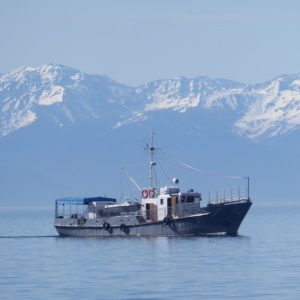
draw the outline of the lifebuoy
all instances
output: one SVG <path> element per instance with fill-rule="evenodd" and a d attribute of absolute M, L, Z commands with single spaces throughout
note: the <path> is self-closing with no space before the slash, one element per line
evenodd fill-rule
<path fill-rule="evenodd" d="M 149 197 L 152 198 L 156 195 L 155 194 L 154 189 L 150 189 L 149 192 Z"/>
<path fill-rule="evenodd" d="M 142 189 L 142 196 L 143 198 L 147 198 L 148 196 L 148 192 L 145 188 L 143 191 Z"/>
<path fill-rule="evenodd" d="M 120 230 L 124 232 L 126 230 L 126 226 L 123 222 L 120 226 Z"/>
<path fill-rule="evenodd" d="M 103 227 L 106 231 L 107 230 L 110 228 L 110 224 L 108 222 L 104 222 Z"/>

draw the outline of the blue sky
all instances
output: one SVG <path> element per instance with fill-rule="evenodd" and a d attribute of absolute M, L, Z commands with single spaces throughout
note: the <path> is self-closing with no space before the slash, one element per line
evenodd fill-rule
<path fill-rule="evenodd" d="M 136 86 L 158 79 L 173 78 L 179 76 L 191 77 L 206 76 L 213 78 L 225 78 L 251 84 L 263 82 L 283 74 L 300 73 L 300 1 L 252 0 L 123 0 L 0 0 L 0 38 L 1 42 L 0 53 L 0 73 L 5 73 L 24 65 L 34 67 L 50 63 L 66 65 L 90 74 L 104 74 L 119 82 L 127 85 Z"/>

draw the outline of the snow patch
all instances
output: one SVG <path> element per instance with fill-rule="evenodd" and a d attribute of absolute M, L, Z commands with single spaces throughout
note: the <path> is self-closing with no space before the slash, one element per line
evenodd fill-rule
<path fill-rule="evenodd" d="M 43 90 L 42 94 L 38 101 L 38 105 L 51 105 L 55 103 L 62 102 L 63 102 L 63 100 L 64 88 L 60 86 L 53 86 L 48 90 Z"/>
<path fill-rule="evenodd" d="M 71 79 L 75 81 L 75 85 L 78 85 L 79 83 L 80 82 L 85 79 L 83 78 L 85 77 L 83 73 L 81 72 L 78 73 L 70 77 Z"/>
<path fill-rule="evenodd" d="M 271 137 L 293 130 L 300 125 L 300 93 L 293 91 L 288 90 L 277 93 L 271 93 L 264 97 L 259 97 L 250 107 L 247 113 L 239 120 L 235 124 L 236 129 L 241 135 L 245 135 L 249 138 L 256 138 L 263 135 L 267 135 Z"/>
<path fill-rule="evenodd" d="M 115 124 L 112 129 L 116 129 L 122 126 L 126 125 L 143 121 L 148 119 L 148 117 L 144 115 L 146 114 L 140 113 L 136 113 L 135 115 L 122 122 L 120 121 Z"/>
<path fill-rule="evenodd" d="M 1 124 L 2 130 L 1 129 L 2 136 L 5 136 L 14 131 L 27 126 L 33 123 L 37 118 L 36 114 L 33 112 L 29 110 L 23 111 L 25 110 L 21 111 L 18 111 L 12 114 L 12 115 L 9 121 Z"/>
<path fill-rule="evenodd" d="M 291 85 L 292 86 L 299 86 L 300 84 L 300 80 L 294 80 Z"/>

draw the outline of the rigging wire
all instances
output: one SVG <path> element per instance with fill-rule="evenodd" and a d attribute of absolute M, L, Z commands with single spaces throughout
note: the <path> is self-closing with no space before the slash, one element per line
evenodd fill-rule
<path fill-rule="evenodd" d="M 209 176 L 217 177 L 221 178 L 236 179 L 248 179 L 248 177 L 232 176 L 226 176 L 200 170 L 187 164 L 180 161 L 168 154 L 168 155 L 170 158 L 171 159 L 177 163 L 173 163 L 165 159 L 165 155 L 166 156 L 164 151 L 160 151 L 162 152 L 162 156 L 158 155 L 156 157 L 172 165 L 185 169 L 189 169 L 201 174 Z M 156 136 L 154 136 L 155 140 L 155 144 L 157 144 L 158 145 Z"/>
<path fill-rule="evenodd" d="M 189 169 L 201 174 L 209 176 L 217 177 L 221 178 L 236 179 L 248 179 L 248 177 L 230 176 L 226 176 L 213 173 L 208 172 L 201 170 L 198 169 L 180 161 L 170 156 L 171 159 L 175 161 L 175 163 L 167 160 L 163 157 L 160 157 L 158 158 L 168 163 L 169 164 L 185 169 Z"/>
<path fill-rule="evenodd" d="M 142 141 L 143 147 L 147 156 L 152 154 L 156 160 L 153 162 L 157 163 L 164 174 L 169 181 L 169 182 L 173 182 L 172 181 L 167 174 L 159 161 L 160 160 L 165 162 L 171 165 L 187 170 L 191 170 L 200 174 L 210 176 L 222 178 L 237 179 L 247 179 L 248 181 L 248 187 L 249 185 L 249 177 L 230 176 L 226 176 L 213 173 L 204 171 L 191 166 L 181 161 L 176 159 L 170 155 L 168 153 L 168 158 L 166 158 L 166 153 L 159 148 L 155 148 L 155 150 L 161 150 L 155 153 L 151 151 L 153 151 L 154 150 L 149 148 L 149 144 L 144 141 Z M 123 166 L 122 170 L 125 174 L 126 180 L 127 185 L 131 195 L 132 195 L 129 184 L 128 179 L 136 186 L 138 190 L 142 190 L 139 186 L 134 180 L 127 172 Z M 154 169 L 153 167 L 153 173 L 155 181 L 156 186 L 158 186 L 158 184 L 155 167 Z M 158 144 L 156 137 L 155 139 L 155 144 Z"/>
<path fill-rule="evenodd" d="M 121 188 L 120 195 L 120 199 L 123 199 L 124 196 L 123 191 L 124 190 L 123 187 L 123 173 L 121 169 Z"/>
<path fill-rule="evenodd" d="M 137 184 L 134 180 L 128 173 L 125 169 L 125 167 L 122 168 L 123 171 L 130 180 L 137 188 L 139 191 L 142 191 L 141 187 Z"/>
<path fill-rule="evenodd" d="M 125 181 L 131 198 L 129 199 L 133 199 L 133 194 L 131 189 L 130 186 L 126 172 L 124 172 L 124 166 L 121 170 L 121 199 L 124 199 L 125 198 L 124 194 L 123 177 L 125 178 Z M 125 174 L 126 176 L 123 175 Z"/>
<path fill-rule="evenodd" d="M 129 193 L 131 197 L 132 198 L 133 198 L 133 194 L 130 187 L 128 180 L 128 179 L 126 176 L 125 178 L 127 185 L 127 187 L 129 191 Z"/>
<path fill-rule="evenodd" d="M 153 168 L 154 177 L 155 183 L 156 188 L 158 185 L 157 179 L 156 172 L 155 168 Z"/>
<path fill-rule="evenodd" d="M 163 173 L 166 177 L 171 184 L 172 182 L 172 181 L 164 169 L 161 163 L 157 160 L 156 161 L 157 163 Z"/>

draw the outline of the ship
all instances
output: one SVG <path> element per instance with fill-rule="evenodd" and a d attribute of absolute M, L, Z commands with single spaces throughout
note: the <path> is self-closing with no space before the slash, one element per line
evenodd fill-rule
<path fill-rule="evenodd" d="M 239 227 L 247 214 L 252 204 L 249 189 L 249 177 L 244 177 L 247 181 L 247 191 L 243 197 L 239 192 L 236 197 L 232 196 L 221 199 L 203 201 L 201 193 L 191 189 L 182 193 L 179 187 L 179 179 L 174 178 L 171 185 L 160 187 L 154 186 L 153 179 L 156 163 L 154 154 L 157 149 L 153 144 L 154 131 L 152 132 L 150 142 L 146 149 L 150 158 L 150 177 L 149 188 L 140 188 L 131 177 L 127 174 L 140 191 L 142 199 L 129 199 L 122 203 L 117 202 L 115 198 L 101 196 L 93 197 L 69 197 L 55 200 L 55 216 L 54 225 L 59 235 L 67 237 L 132 237 L 155 236 L 212 236 L 217 235 L 234 236 L 238 235 Z"/>

